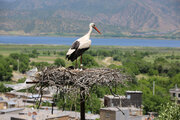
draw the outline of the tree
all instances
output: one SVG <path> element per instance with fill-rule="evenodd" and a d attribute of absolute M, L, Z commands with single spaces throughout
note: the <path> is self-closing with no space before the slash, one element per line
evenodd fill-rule
<path fill-rule="evenodd" d="M 158 71 L 153 69 L 154 68 L 150 68 L 148 74 L 148 75 L 153 76 L 154 75 L 158 75 Z"/>
<path fill-rule="evenodd" d="M 16 83 L 24 83 L 26 79 L 25 77 L 17 80 L 19 81 Z"/>
<path fill-rule="evenodd" d="M 123 64 L 125 67 L 127 72 L 131 74 L 134 73 L 132 74 L 138 75 L 140 72 L 138 67 L 137 64 L 130 62 L 132 63 L 127 63 Z"/>
<path fill-rule="evenodd" d="M 13 64 L 13 70 L 17 70 L 18 65 L 19 63 L 19 71 L 22 73 L 25 73 L 29 68 L 29 63 L 30 59 L 29 61 L 29 55 L 25 54 L 12 53 L 12 55 L 11 53 L 9 57 L 10 61 L 9 62 L 12 66 Z M 19 62 L 18 64 L 17 60 L 19 60 Z"/>
<path fill-rule="evenodd" d="M 58 66 L 62 66 L 65 67 L 65 61 L 63 59 L 59 58 L 57 58 L 56 60 L 55 58 L 54 64 Z"/>
<path fill-rule="evenodd" d="M 32 53 L 38 55 L 38 53 L 36 49 L 34 49 L 33 48 Z"/>
<path fill-rule="evenodd" d="M 50 55 L 51 54 L 49 50 L 48 50 L 47 54 L 48 54 L 49 57 Z"/>
<path fill-rule="evenodd" d="M 10 81 L 12 76 L 12 70 L 8 62 L 9 61 L 7 61 L 2 57 L 0 57 L 0 81 Z"/>
<path fill-rule="evenodd" d="M 121 61 L 121 59 L 122 59 L 120 55 L 114 55 L 113 58 L 113 60 L 117 61 Z"/>
<path fill-rule="evenodd" d="M 13 57 L 8 57 L 4 59 L 6 59 L 6 61 L 10 64 L 8 65 L 12 65 L 13 70 L 17 70 L 18 68 L 18 64 L 17 60 L 12 58 Z"/>
<path fill-rule="evenodd" d="M 180 73 L 178 74 L 177 74 L 173 77 L 172 77 L 170 81 L 171 83 L 170 87 L 171 85 L 171 87 L 175 86 L 176 83 L 179 88 L 180 86 Z"/>
<path fill-rule="evenodd" d="M 53 51 L 53 54 L 56 55 L 56 51 Z"/>
<path fill-rule="evenodd" d="M 169 72 L 167 71 L 169 71 L 171 67 L 168 61 L 163 58 L 160 57 L 160 58 L 155 59 L 154 62 L 154 67 L 157 71 L 158 70 L 159 73 L 161 74 L 165 73 L 165 74 Z"/>
<path fill-rule="evenodd" d="M 146 113 L 149 112 L 159 112 L 161 107 L 161 104 L 163 104 L 167 103 L 168 99 L 167 101 L 167 98 L 164 98 L 159 95 L 158 95 L 147 94 L 143 96 L 143 101 L 144 109 L 143 107 L 144 113 L 148 114 Z"/>
<path fill-rule="evenodd" d="M 180 105 L 179 105 L 175 103 L 168 103 L 164 105 L 161 107 L 161 109 L 160 113 L 157 119 L 158 120 L 180 120 Z"/>
<path fill-rule="evenodd" d="M 3 84 L 4 83 L 0 83 L 0 92 L 5 93 L 5 92 L 9 92 L 13 89 L 10 88 L 6 88 Z"/>
<path fill-rule="evenodd" d="M 99 111 L 101 107 L 101 102 L 99 98 L 98 99 L 97 95 L 92 93 L 88 99 L 86 103 L 86 112 L 91 111 L 91 113 L 97 113 L 95 114 L 99 113 Z"/>
<path fill-rule="evenodd" d="M 19 70 L 21 73 L 25 73 L 29 68 L 29 56 L 24 54 L 20 54 L 19 59 L 19 64 L 20 62 L 19 66 Z"/>
<path fill-rule="evenodd" d="M 19 54 L 17 53 L 12 53 L 8 56 L 16 60 L 19 59 Z"/>
<path fill-rule="evenodd" d="M 44 68 L 45 67 L 51 65 L 47 62 L 31 62 L 31 65 L 37 67 L 38 70 L 40 70 Z"/>
<path fill-rule="evenodd" d="M 168 76 L 171 77 L 175 76 L 176 74 L 180 73 L 180 62 L 174 62 L 176 63 L 171 63 L 171 67 L 168 72 Z"/>
<path fill-rule="evenodd" d="M 29 54 L 29 57 L 35 58 L 38 57 L 39 54 L 36 49 L 33 49 L 31 54 Z"/>
<path fill-rule="evenodd" d="M 94 67 L 98 67 L 99 65 L 98 64 L 91 55 L 87 54 L 83 54 L 82 59 L 82 63 L 84 67 L 89 67 L 87 68 Z M 79 58 L 78 63 L 80 66 L 80 60 Z M 75 62 L 72 63 L 75 64 Z"/>

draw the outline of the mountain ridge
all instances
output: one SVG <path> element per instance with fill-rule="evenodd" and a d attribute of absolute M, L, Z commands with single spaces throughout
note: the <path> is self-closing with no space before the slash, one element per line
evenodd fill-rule
<path fill-rule="evenodd" d="M 34 35 L 53 34 L 58 35 L 69 34 L 80 35 L 84 33 L 88 30 L 88 24 L 91 22 L 95 22 L 104 35 L 135 36 L 149 35 L 150 36 L 174 36 L 180 37 L 179 33 L 180 27 L 180 16 L 178 12 L 180 9 L 180 2 L 177 0 L 170 1 L 160 0 L 111 0 L 113 1 L 105 0 L 103 2 L 100 0 L 64 0 L 60 1 L 56 0 L 17 0 L 0 0 L 0 34 L 9 33 L 9 31 L 24 31 L 24 34 Z"/>

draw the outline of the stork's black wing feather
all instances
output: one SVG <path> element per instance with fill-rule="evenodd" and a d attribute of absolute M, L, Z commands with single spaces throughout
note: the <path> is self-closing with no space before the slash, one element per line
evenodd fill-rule
<path fill-rule="evenodd" d="M 78 49 L 79 45 L 80 45 L 79 41 L 76 41 L 72 44 L 71 49 Z"/>

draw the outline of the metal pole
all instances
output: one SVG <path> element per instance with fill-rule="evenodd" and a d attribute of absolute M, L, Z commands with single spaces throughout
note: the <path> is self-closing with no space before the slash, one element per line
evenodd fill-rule
<path fill-rule="evenodd" d="M 18 62 L 18 73 L 19 71 L 19 59 L 17 60 Z"/>
<path fill-rule="evenodd" d="M 79 120 L 85 120 L 85 93 L 83 92 L 84 90 L 85 89 L 81 87 L 80 90 L 80 113 L 81 119 Z"/>
<path fill-rule="evenodd" d="M 54 104 L 54 100 L 51 105 L 52 105 L 51 114 L 53 114 L 53 112 L 54 108 L 53 110 Z"/>

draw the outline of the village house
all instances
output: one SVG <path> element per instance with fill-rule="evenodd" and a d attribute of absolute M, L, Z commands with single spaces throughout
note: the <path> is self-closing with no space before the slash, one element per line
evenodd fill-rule
<path fill-rule="evenodd" d="M 176 84 L 175 88 L 169 90 L 169 91 L 171 95 L 171 100 L 175 101 L 176 99 L 177 103 L 179 103 L 180 105 L 180 88 L 176 87 L 178 86 Z"/>
<path fill-rule="evenodd" d="M 100 119 L 103 120 L 135 120 L 135 119 L 139 120 L 143 119 L 144 115 L 143 117 L 142 102 L 142 91 L 126 91 L 126 92 L 125 96 L 121 96 L 115 95 L 117 96 L 109 95 L 105 95 L 104 98 L 104 104 L 105 108 L 101 108 L 100 111 Z"/>
<path fill-rule="evenodd" d="M 119 106 L 122 107 L 130 107 L 132 106 L 137 108 L 141 108 L 142 104 L 142 91 L 126 91 L 126 95 L 125 96 L 121 96 L 105 95 L 104 98 L 104 106 L 107 107 Z"/>

